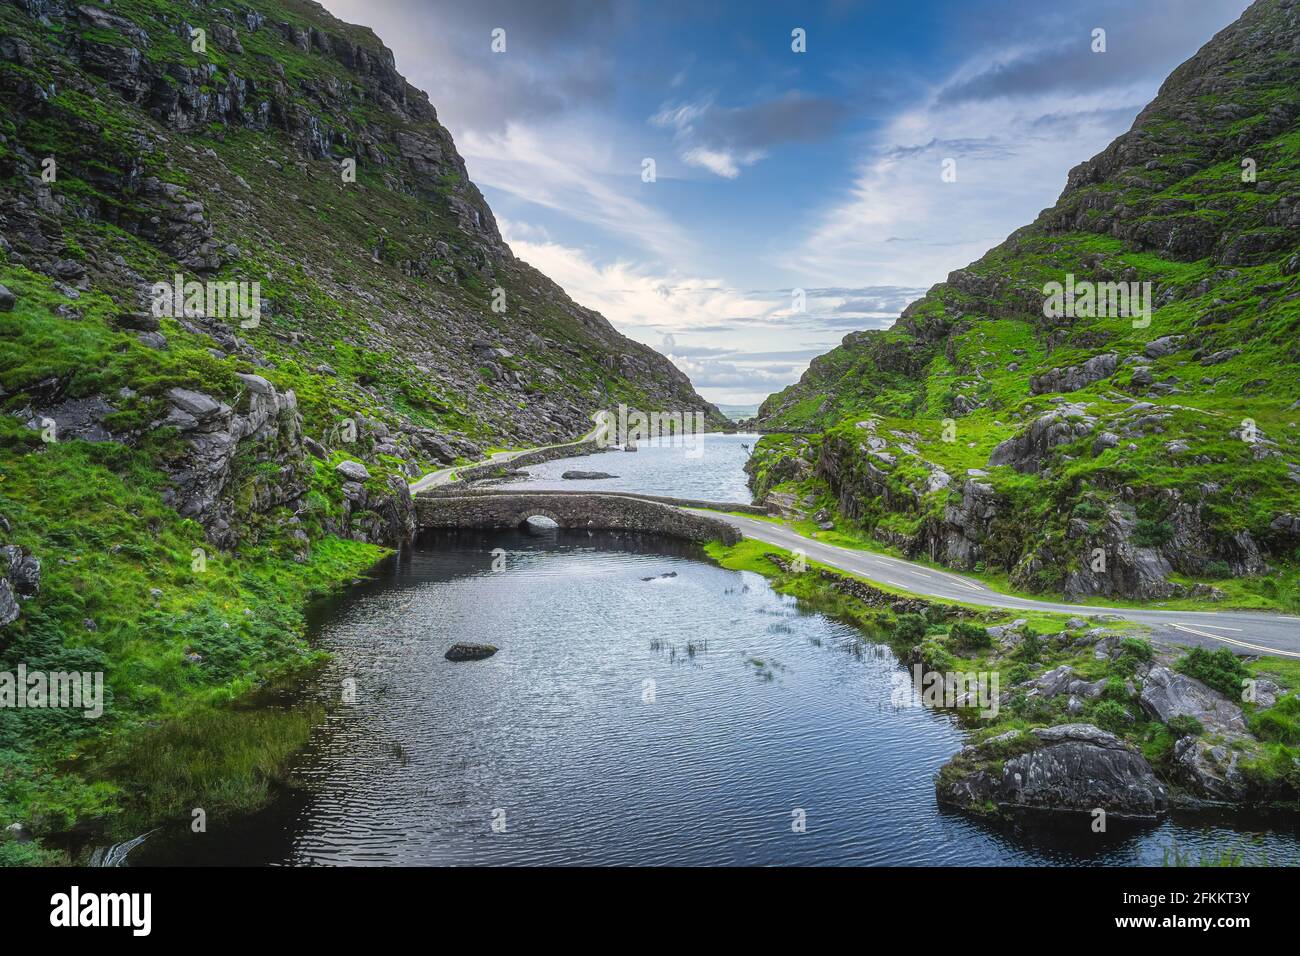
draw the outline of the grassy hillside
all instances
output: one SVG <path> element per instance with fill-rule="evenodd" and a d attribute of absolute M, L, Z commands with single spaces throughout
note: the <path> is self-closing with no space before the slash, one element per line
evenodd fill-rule
<path fill-rule="evenodd" d="M 887 331 L 853 333 L 835 350 L 817 359 L 800 382 L 768 398 L 758 413 L 763 430 L 805 434 L 765 439 L 753 467 L 757 489 L 794 495 L 804 510 L 830 505 L 848 524 L 904 551 L 967 569 L 1001 574 L 1026 591 L 1148 599 L 1186 596 L 1295 608 L 1300 507 L 1300 110 L 1300 15 L 1291 3 L 1261 0 L 1171 76 L 1127 133 L 1092 160 L 1075 168 L 1058 203 L 979 260 L 934 287 Z M 1073 281 L 1150 283 L 1152 314 L 1046 316 L 1047 287 Z"/>
<path fill-rule="evenodd" d="M 703 410 L 715 424 L 721 417 L 665 358 L 624 336 L 511 253 L 426 94 L 405 83 L 380 39 L 302 0 L 241 0 L 216 6 L 161 0 L 67 3 L 0 1 L 0 635 L 0 669 L 104 671 L 108 704 L 98 721 L 67 711 L 0 709 L 0 830 L 17 823 L 35 842 L 0 838 L 0 863 L 51 860 L 80 843 L 58 835 L 107 820 L 121 833 L 201 805 L 212 815 L 257 804 L 310 722 L 233 704 L 315 659 L 303 640 L 302 606 L 312 593 L 347 583 L 414 528 L 408 480 L 435 467 L 479 458 L 486 449 L 550 443 L 586 432 L 593 411 L 623 403 L 649 411 Z M 261 283 L 259 322 L 204 309 L 177 317 L 155 314 L 153 286 L 180 274 L 188 281 Z"/>

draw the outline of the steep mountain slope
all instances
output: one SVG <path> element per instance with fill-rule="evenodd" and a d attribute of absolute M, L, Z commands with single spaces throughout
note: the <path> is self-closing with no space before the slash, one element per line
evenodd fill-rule
<path fill-rule="evenodd" d="M 511 252 L 428 98 L 397 74 L 392 53 L 368 30 L 344 24 L 305 0 L 233 0 L 229 2 L 4 0 L 0 8 L 0 508 L 0 668 L 105 670 L 113 703 L 104 722 L 29 711 L 0 710 L 0 825 L 19 817 L 39 830 L 115 803 L 114 789 L 72 784 L 48 768 L 75 749 L 70 740 L 245 691 L 253 678 L 307 659 L 298 608 L 309 590 L 345 580 L 414 528 L 407 480 L 438 465 L 478 457 L 487 447 L 542 444 L 583 434 L 593 411 L 623 403 L 648 411 L 704 411 L 715 424 L 722 418 L 664 357 L 624 337 Z M 155 284 L 184 281 L 260 283 L 261 315 L 232 314 L 218 302 L 172 317 L 158 314 Z"/>
<path fill-rule="evenodd" d="M 794 493 L 808 509 L 826 505 L 879 540 L 958 568 L 1010 573 L 1011 583 L 1026 590 L 1142 598 L 1188 596 L 1294 606 L 1300 524 L 1300 127 L 1300 5 L 1293 0 L 1259 0 L 1170 76 L 1127 134 L 1072 171 L 1060 199 L 1034 222 L 909 306 L 889 330 L 852 333 L 839 348 L 815 360 L 800 382 L 768 398 L 758 413 L 763 431 L 804 433 L 764 439 L 750 469 L 756 491 Z M 1114 282 L 1141 297 L 1148 281 L 1152 311 L 1123 307 L 1118 287 L 1094 289 L 1110 308 L 1047 301 L 1055 288 Z"/>

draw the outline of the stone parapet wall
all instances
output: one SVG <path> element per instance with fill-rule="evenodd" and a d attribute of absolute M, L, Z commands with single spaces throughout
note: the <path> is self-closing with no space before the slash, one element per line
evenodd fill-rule
<path fill-rule="evenodd" d="M 697 542 L 719 540 L 728 545 L 738 543 L 741 533 L 728 523 L 705 515 L 691 513 L 658 501 L 611 493 L 551 493 L 539 492 L 520 494 L 484 491 L 454 496 L 445 492 L 436 494 L 421 494 L 415 498 L 418 524 L 421 529 L 440 528 L 478 529 L 516 528 L 532 516 L 544 516 L 569 529 L 616 530 L 667 535 Z"/>

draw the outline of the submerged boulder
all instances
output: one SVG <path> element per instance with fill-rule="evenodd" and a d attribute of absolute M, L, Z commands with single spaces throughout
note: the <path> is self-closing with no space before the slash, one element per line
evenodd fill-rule
<path fill-rule="evenodd" d="M 463 642 L 458 642 L 448 649 L 444 657 L 449 661 L 458 662 L 481 660 L 492 656 L 499 650 L 496 646 L 485 644 L 479 644 Z"/>

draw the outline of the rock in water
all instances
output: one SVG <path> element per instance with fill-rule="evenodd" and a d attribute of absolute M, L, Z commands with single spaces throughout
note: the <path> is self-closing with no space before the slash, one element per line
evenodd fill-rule
<path fill-rule="evenodd" d="M 571 470 L 562 473 L 561 478 L 567 480 L 591 480 L 617 478 L 618 476 L 607 473 L 594 471 L 590 472 L 586 471 Z"/>
<path fill-rule="evenodd" d="M 558 529 L 558 524 L 551 519 L 544 516 L 535 515 L 528 517 L 524 523 L 524 530 L 529 534 L 537 536 L 541 536 L 555 533 Z"/>
<path fill-rule="evenodd" d="M 977 812 L 994 805 L 1000 810 L 1032 809 L 1089 813 L 1097 807 L 1118 818 L 1149 818 L 1162 816 L 1167 808 L 1167 793 L 1142 755 L 1115 736 L 1089 724 L 1077 723 L 1037 729 L 1021 734 L 1014 732 L 965 748 L 942 769 L 935 785 L 939 801 Z"/>
<path fill-rule="evenodd" d="M 445 658 L 450 661 L 457 662 L 480 660 L 493 656 L 499 649 L 492 645 L 457 642 L 445 653 Z"/>

